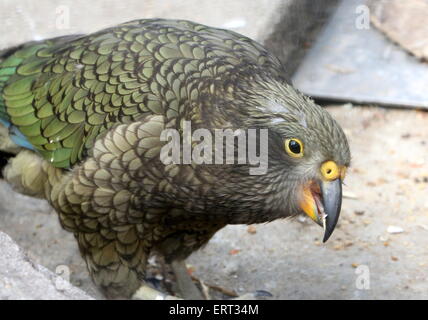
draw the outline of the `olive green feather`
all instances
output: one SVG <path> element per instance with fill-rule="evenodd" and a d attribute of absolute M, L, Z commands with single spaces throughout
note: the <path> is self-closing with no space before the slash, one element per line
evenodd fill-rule
<path fill-rule="evenodd" d="M 1 131 L 13 140 L 8 146 L 19 146 L 16 156 L 10 159 L 3 171 L 5 180 L 21 193 L 46 199 L 57 212 L 62 226 L 74 234 L 94 282 L 110 297 L 128 297 L 136 291 L 145 277 L 147 260 L 151 254 L 163 255 L 166 262 L 176 262 L 184 259 L 207 243 L 216 232 L 228 224 L 246 224 L 261 223 L 305 213 L 320 223 L 322 217 L 328 237 L 337 220 L 341 202 L 341 180 L 350 162 L 350 150 L 345 134 L 328 112 L 291 87 L 280 62 L 259 44 L 239 34 L 186 21 L 154 19 L 133 21 L 86 36 L 71 36 L 30 43 L 0 53 L 0 122 L 9 129 Z M 218 165 L 165 163 L 163 149 L 167 142 L 161 138 L 166 129 L 176 129 L 180 138 L 184 139 L 185 121 L 191 121 L 192 129 L 241 129 L 235 132 L 245 133 L 246 129 L 267 129 L 267 141 L 244 136 L 244 146 L 267 146 L 259 165 L 266 164 L 266 174 L 251 174 L 252 162 Z M 334 180 L 326 179 L 321 169 L 326 163 L 333 164 L 342 172 Z M 299 151 L 291 152 L 286 141 L 299 141 Z M 233 159 L 240 160 L 239 147 Z M 228 143 L 220 139 L 221 147 L 227 147 Z"/>
<path fill-rule="evenodd" d="M 179 107 L 183 99 L 197 100 L 202 90 L 189 90 L 205 78 L 222 80 L 240 64 L 255 65 L 276 74 L 281 70 L 279 61 L 267 53 L 264 48 L 252 40 L 230 31 L 216 29 L 186 21 L 158 20 L 136 20 L 86 36 L 69 36 L 27 44 L 0 62 L 0 118 L 18 128 L 32 146 L 47 160 L 57 167 L 69 168 L 85 156 L 99 134 L 119 123 L 129 123 L 143 118 L 148 114 L 166 114 L 170 119 L 185 111 Z M 238 52 L 243 58 L 237 59 Z"/>

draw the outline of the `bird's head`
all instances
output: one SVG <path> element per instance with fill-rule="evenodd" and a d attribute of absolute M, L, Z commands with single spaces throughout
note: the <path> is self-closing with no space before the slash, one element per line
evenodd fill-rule
<path fill-rule="evenodd" d="M 261 211 L 265 210 L 265 220 L 271 220 L 282 217 L 295 216 L 304 213 L 325 229 L 323 242 L 330 237 L 337 223 L 341 209 L 342 195 L 342 184 L 345 177 L 346 171 L 350 164 L 350 152 L 346 136 L 339 125 L 328 112 L 289 85 L 278 82 L 264 82 L 255 88 L 243 93 L 247 98 L 241 97 L 234 101 L 246 101 L 238 108 L 243 112 L 228 115 L 229 119 L 234 119 L 234 123 L 239 127 L 268 129 L 268 164 L 266 173 L 246 180 L 251 182 L 237 186 L 238 193 L 246 193 L 262 203 Z M 240 174 L 246 174 L 241 169 Z"/>
<path fill-rule="evenodd" d="M 268 83 L 266 88 L 261 91 L 258 99 L 258 106 L 253 112 L 252 118 L 261 120 L 257 115 L 258 111 L 264 114 L 265 125 L 269 130 L 269 174 L 277 178 L 280 173 L 279 183 L 285 190 L 289 202 L 288 206 L 284 204 L 290 214 L 295 215 L 303 212 L 318 224 L 324 228 L 324 243 L 330 237 L 337 223 L 341 209 L 342 197 L 342 184 L 345 177 L 346 171 L 350 164 L 350 150 L 345 134 L 339 125 L 328 112 L 290 86 L 277 83 Z M 285 194 L 277 189 L 278 195 Z"/>

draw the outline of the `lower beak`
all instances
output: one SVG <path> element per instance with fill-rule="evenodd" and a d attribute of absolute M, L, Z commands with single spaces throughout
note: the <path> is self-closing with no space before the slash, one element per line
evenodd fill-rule
<path fill-rule="evenodd" d="M 342 199 L 342 182 L 340 178 L 330 181 L 321 181 L 318 188 L 314 192 L 313 184 L 312 184 L 304 189 L 304 196 L 301 203 L 301 208 L 311 219 L 324 228 L 324 235 L 323 242 L 327 241 L 333 232 L 337 223 L 340 214 Z"/>
<path fill-rule="evenodd" d="M 323 219 L 324 235 L 323 242 L 327 241 L 333 232 L 337 223 L 340 213 L 341 209 L 342 197 L 342 183 L 341 179 L 337 179 L 332 181 L 325 181 L 321 183 L 322 205 L 325 213 Z"/>

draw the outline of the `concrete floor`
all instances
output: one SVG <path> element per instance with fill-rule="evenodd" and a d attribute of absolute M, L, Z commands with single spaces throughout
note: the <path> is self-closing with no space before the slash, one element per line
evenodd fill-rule
<path fill-rule="evenodd" d="M 345 198 L 339 225 L 326 245 L 321 243 L 322 229 L 307 219 L 285 220 L 250 227 L 244 226 L 229 226 L 217 233 L 205 248 L 191 256 L 188 262 L 195 275 L 207 283 L 217 285 L 240 293 L 266 290 L 273 294 L 274 299 L 428 299 L 428 284 L 425 280 L 428 276 L 428 200 L 426 196 L 428 187 L 428 160 L 426 151 L 428 143 L 428 113 L 411 110 L 400 110 L 344 106 L 327 107 L 344 128 L 349 138 L 353 156 L 345 187 L 346 194 L 358 197 L 354 199 Z M 92 284 L 72 236 L 60 228 L 56 216 L 43 201 L 32 199 L 13 192 L 0 180 L 0 228 L 11 236 L 38 262 L 54 271 L 59 266 L 66 265 L 70 270 L 71 281 L 95 297 L 102 298 Z M 402 228 L 403 232 L 394 234 L 387 231 L 390 226 Z"/>
<path fill-rule="evenodd" d="M 37 1 L 29 0 L 3 0 L 0 4 L 0 19 L 4 30 L 8 31 L 0 33 L 0 49 L 32 40 L 36 40 L 68 34 L 89 33 L 124 22 L 144 18 L 157 18 L 186 19 L 216 27 L 227 28 L 243 34 L 259 41 L 263 41 L 273 30 L 274 26 L 280 19 L 280 15 L 292 0 L 220 0 L 216 1 L 204 0 L 95 0 L 91 1 L 81 0 L 64 0 L 60 2 L 53 0 L 41 0 Z"/>
<path fill-rule="evenodd" d="M 188 262 L 197 277 L 210 284 L 215 284 L 240 293 L 262 290 L 269 291 L 277 299 L 428 299 L 428 253 L 426 249 L 428 242 L 428 113 L 411 110 L 401 110 L 346 106 L 332 106 L 327 108 L 341 124 L 349 137 L 353 158 L 344 189 L 357 198 L 344 200 L 341 218 L 334 234 L 326 244 L 321 243 L 322 229 L 307 219 L 298 219 L 291 221 L 276 221 L 268 224 L 252 226 L 229 226 L 218 232 L 204 249 L 192 255 Z M 290 0 L 200 1 L 195 7 L 195 0 L 157 1 L 148 0 L 104 1 L 63 0 L 60 7 L 55 1 L 3 0 L 0 6 L 0 19 L 4 28 L 0 36 L 0 48 L 30 40 L 77 32 L 89 32 L 124 21 L 142 17 L 176 17 L 193 20 L 215 26 L 230 28 L 262 42 L 271 31 L 273 23 L 279 21 L 278 10 Z M 6 232 L 25 249 L 34 260 L 55 272 L 68 267 L 71 282 L 95 297 L 102 298 L 91 282 L 72 235 L 61 229 L 56 216 L 44 201 L 29 198 L 15 193 L 0 179 L 0 230 Z M 387 231 L 390 226 L 402 227 L 403 233 L 392 234 Z M 68 9 L 69 15 L 68 23 L 63 18 Z"/>

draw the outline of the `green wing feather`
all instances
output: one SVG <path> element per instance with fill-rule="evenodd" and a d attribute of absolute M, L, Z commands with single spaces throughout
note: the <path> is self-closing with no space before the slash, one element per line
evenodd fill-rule
<path fill-rule="evenodd" d="M 266 52 L 264 48 L 250 39 L 229 31 L 216 29 L 186 21 L 164 20 L 136 20 L 86 36 L 68 36 L 25 45 L 0 63 L 0 118 L 7 119 L 17 128 L 43 157 L 57 167 L 68 168 L 87 155 L 99 135 L 118 123 L 128 123 L 140 119 L 148 114 L 161 114 L 170 119 L 185 111 L 186 101 L 197 99 L 201 92 L 201 84 L 206 80 L 223 80 L 240 65 L 257 66 L 276 74 L 282 70 L 279 61 Z"/>

